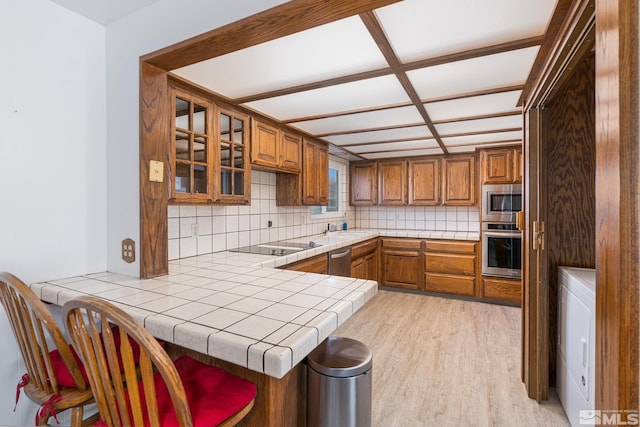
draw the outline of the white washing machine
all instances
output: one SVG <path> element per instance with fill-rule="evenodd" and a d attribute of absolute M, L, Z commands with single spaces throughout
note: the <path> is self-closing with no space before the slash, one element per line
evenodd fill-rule
<path fill-rule="evenodd" d="M 566 267 L 559 267 L 559 276 L 558 299 L 559 304 L 558 321 L 557 369 L 556 383 L 557 391 L 561 402 L 572 426 L 580 426 L 580 411 L 595 410 L 595 287 L 596 277 L 594 269 L 589 269 Z"/>

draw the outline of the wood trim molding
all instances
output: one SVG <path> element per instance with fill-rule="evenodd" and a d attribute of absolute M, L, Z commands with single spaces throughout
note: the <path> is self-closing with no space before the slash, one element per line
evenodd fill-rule
<path fill-rule="evenodd" d="M 543 41 L 519 100 L 516 106 L 523 106 L 525 111 L 542 103 L 544 98 L 557 82 L 552 77 L 560 75 L 570 59 L 575 56 L 575 48 L 580 45 L 588 26 L 587 22 L 593 21 L 595 12 L 595 0 L 559 0 L 549 25 Z"/>
<path fill-rule="evenodd" d="M 141 62 L 140 67 L 140 155 L 140 174 L 139 178 L 140 192 L 140 278 L 149 278 L 168 274 L 168 202 L 170 195 L 170 189 L 169 185 L 173 179 L 170 175 L 171 153 L 168 147 L 171 111 L 169 103 L 167 73 L 151 65 Z M 164 162 L 164 174 L 162 182 L 149 182 L 149 162 L 152 160 Z"/>
<path fill-rule="evenodd" d="M 442 150 L 444 154 L 448 154 L 447 148 L 441 139 L 418 94 L 413 85 L 408 77 L 400 60 L 397 56 L 385 34 L 383 29 L 374 12 L 370 11 L 359 14 L 361 19 L 387 61 L 393 70 L 400 83 L 418 111 L 431 133 Z"/>
<path fill-rule="evenodd" d="M 342 0 L 293 0 L 283 4 L 169 46 L 143 56 L 140 60 L 164 70 L 169 71 L 279 38 L 364 12 L 369 11 L 398 2 L 400 0 L 353 0 L 346 2 Z"/>
<path fill-rule="evenodd" d="M 638 0 L 596 1 L 596 259 L 597 280 L 596 293 L 596 408 L 604 410 L 639 410 L 639 331 L 640 247 L 638 235 L 640 199 L 638 189 L 640 184 L 638 122 Z"/>

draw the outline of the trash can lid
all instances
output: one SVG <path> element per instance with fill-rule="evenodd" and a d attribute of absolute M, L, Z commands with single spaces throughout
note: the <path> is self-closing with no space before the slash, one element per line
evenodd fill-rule
<path fill-rule="evenodd" d="M 356 340 L 343 337 L 330 337 L 325 340 L 308 355 L 307 360 L 309 366 L 319 373 L 334 377 L 350 377 L 359 375 L 370 369 L 372 365 L 372 354 L 369 348 L 364 344 Z"/>

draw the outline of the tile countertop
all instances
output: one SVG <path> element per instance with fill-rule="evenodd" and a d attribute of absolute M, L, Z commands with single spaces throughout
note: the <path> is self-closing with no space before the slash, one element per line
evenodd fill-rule
<path fill-rule="evenodd" d="M 297 240 L 323 243 L 320 247 L 281 257 L 230 252 L 221 252 L 170 261 L 168 275 L 147 280 L 106 272 L 32 284 L 31 288 L 44 301 L 61 306 L 67 301 L 81 295 L 95 295 L 118 305 L 139 321 L 157 338 L 227 361 L 276 378 L 281 378 L 377 293 L 377 283 L 373 281 L 284 270 L 273 268 L 377 236 L 479 240 L 478 233 L 423 232 L 383 230 L 348 230 Z"/>

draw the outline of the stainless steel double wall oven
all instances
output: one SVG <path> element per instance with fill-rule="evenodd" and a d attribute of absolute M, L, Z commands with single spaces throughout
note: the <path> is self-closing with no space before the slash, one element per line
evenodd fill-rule
<path fill-rule="evenodd" d="M 482 275 L 512 278 L 521 278 L 521 264 L 522 232 L 517 227 L 516 219 L 517 215 L 522 209 L 522 184 L 492 184 L 482 186 L 482 198 L 481 202 L 482 212 Z"/>

